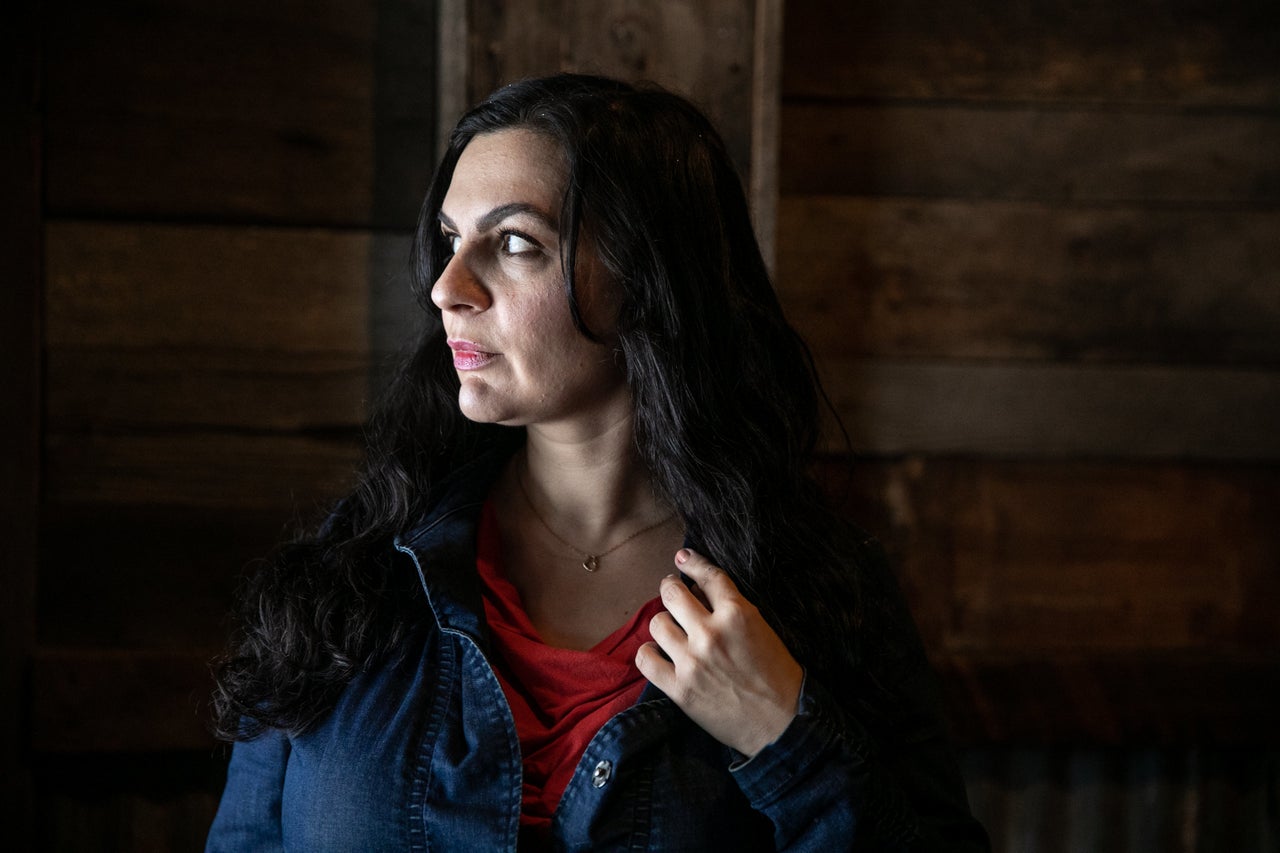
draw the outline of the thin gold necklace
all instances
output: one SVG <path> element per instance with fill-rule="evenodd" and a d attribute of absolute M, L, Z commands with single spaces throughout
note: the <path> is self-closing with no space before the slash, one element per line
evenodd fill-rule
<path fill-rule="evenodd" d="M 583 555 L 582 568 L 590 573 L 596 573 L 600 568 L 602 558 L 616 551 L 634 539 L 666 523 L 675 515 L 674 511 L 655 523 L 636 531 L 608 549 L 594 554 L 570 542 L 555 532 L 537 510 L 533 504 L 524 483 L 523 466 L 517 470 L 517 482 L 523 498 L 533 515 L 551 536 L 574 551 Z"/>

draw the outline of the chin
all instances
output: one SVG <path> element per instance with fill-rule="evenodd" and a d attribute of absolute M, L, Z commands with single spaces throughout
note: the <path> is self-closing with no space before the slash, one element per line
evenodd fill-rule
<path fill-rule="evenodd" d="M 459 392 L 458 403 L 461 412 L 468 420 L 478 423 L 493 423 L 507 425 L 517 425 L 516 413 L 509 406 L 503 404 L 488 387 L 476 388 L 464 382 Z"/>

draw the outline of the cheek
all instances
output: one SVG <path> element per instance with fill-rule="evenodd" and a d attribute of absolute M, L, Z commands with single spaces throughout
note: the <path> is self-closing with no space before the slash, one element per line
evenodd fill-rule
<path fill-rule="evenodd" d="M 511 331 L 510 338 L 520 350 L 520 369 L 526 374 L 543 373 L 563 363 L 583 339 L 574 326 L 562 293 L 555 293 L 513 305 L 505 320 Z"/>

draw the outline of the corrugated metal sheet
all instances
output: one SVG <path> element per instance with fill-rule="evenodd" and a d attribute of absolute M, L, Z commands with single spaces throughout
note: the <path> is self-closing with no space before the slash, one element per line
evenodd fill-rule
<path fill-rule="evenodd" d="M 1196 748 L 1180 749 L 969 748 L 961 753 L 973 811 L 989 830 L 996 853 L 1231 853 L 1280 853 L 1280 751 Z"/>

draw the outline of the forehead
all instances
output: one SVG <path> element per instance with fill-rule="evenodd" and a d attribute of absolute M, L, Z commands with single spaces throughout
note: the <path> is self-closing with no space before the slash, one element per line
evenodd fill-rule
<path fill-rule="evenodd" d="M 545 136 L 527 129 L 517 128 L 482 134 L 473 138 L 462 152 L 456 165 L 441 209 L 452 217 L 482 214 L 492 208 L 511 203 L 532 204 L 556 220 L 567 181 L 567 167 L 564 156 L 557 143 Z"/>

